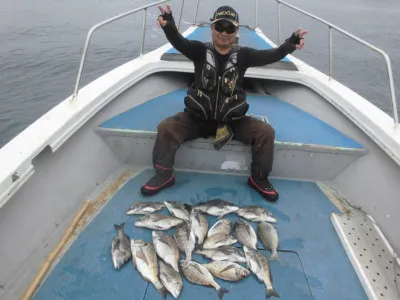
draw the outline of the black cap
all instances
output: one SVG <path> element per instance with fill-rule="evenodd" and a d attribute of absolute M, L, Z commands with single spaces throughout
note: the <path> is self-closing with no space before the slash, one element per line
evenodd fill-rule
<path fill-rule="evenodd" d="M 235 26 L 238 27 L 239 23 L 239 17 L 237 13 L 232 7 L 228 6 L 220 6 L 214 13 L 213 18 L 212 18 L 209 20 L 213 23 L 212 24 L 218 21 L 219 20 L 226 20 L 230 22 Z"/>

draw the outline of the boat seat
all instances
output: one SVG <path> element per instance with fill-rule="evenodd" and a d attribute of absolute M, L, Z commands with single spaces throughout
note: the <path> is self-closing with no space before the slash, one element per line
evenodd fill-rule
<path fill-rule="evenodd" d="M 269 43 L 260 36 L 255 30 L 248 26 L 239 26 L 238 42 L 239 46 L 245 46 L 254 48 L 260 50 L 271 49 L 272 47 Z M 196 27 L 194 31 L 186 37 L 190 40 L 198 40 L 203 42 L 207 42 L 211 40 L 211 37 L 209 25 L 201 24 Z M 275 69 L 290 70 L 298 70 L 295 64 L 288 58 L 286 57 L 278 62 L 260 67 L 263 68 Z M 178 51 L 172 47 L 168 50 L 161 56 L 161 60 L 172 61 L 188 61 L 188 59 Z"/>
<path fill-rule="evenodd" d="M 359 157 L 367 152 L 360 144 L 314 116 L 296 107 L 273 96 L 248 94 L 249 115 L 253 114 L 260 118 L 264 117 L 275 129 L 275 160 L 273 172 L 277 175 L 298 178 L 317 179 L 331 179 Z M 161 120 L 184 109 L 183 101 L 187 90 L 179 89 L 159 96 L 110 118 L 101 123 L 97 129 L 109 145 L 119 156 L 125 162 L 137 163 L 137 160 L 146 162 L 151 165 L 151 155 L 144 156 L 143 152 L 148 155 L 148 143 L 154 143 L 156 136 L 157 126 Z M 225 164 L 223 168 L 234 169 L 245 172 L 250 160 L 250 147 L 234 140 L 230 141 L 221 151 L 216 151 L 213 147 L 211 139 L 198 138 L 181 146 L 182 150 L 177 155 L 177 162 L 183 169 L 195 165 L 201 169 L 218 168 Z M 214 161 L 207 158 L 210 154 Z M 206 155 L 205 151 L 212 151 Z"/>

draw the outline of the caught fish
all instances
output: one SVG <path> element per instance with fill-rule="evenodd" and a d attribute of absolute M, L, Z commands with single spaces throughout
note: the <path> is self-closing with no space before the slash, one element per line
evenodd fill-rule
<path fill-rule="evenodd" d="M 267 259 L 261 252 L 256 251 L 252 250 L 245 246 L 243 247 L 247 262 L 247 265 L 254 274 L 256 275 L 260 282 L 264 282 L 266 286 L 267 290 L 266 294 L 266 298 L 270 298 L 271 296 L 280 297 L 272 285 L 272 276 Z"/>
<path fill-rule="evenodd" d="M 180 265 L 183 273 L 187 279 L 191 282 L 195 284 L 206 286 L 211 286 L 215 288 L 217 292 L 219 299 L 223 299 L 224 294 L 229 292 L 228 290 L 219 286 L 208 269 L 203 266 L 195 261 L 181 260 Z"/>
<path fill-rule="evenodd" d="M 166 206 L 169 211 L 174 217 L 189 221 L 189 212 L 185 207 L 185 205 L 179 202 L 169 200 L 171 201 L 164 201 L 165 206 Z"/>
<path fill-rule="evenodd" d="M 205 249 L 217 248 L 221 246 L 225 246 L 234 244 L 238 241 L 235 237 L 231 235 L 227 235 L 224 233 L 217 233 L 207 238 L 204 243 L 202 248 Z"/>
<path fill-rule="evenodd" d="M 240 208 L 231 202 L 219 199 L 216 199 L 204 202 L 203 202 L 193 207 L 210 215 L 216 216 L 220 218 L 227 214 L 237 211 Z"/>
<path fill-rule="evenodd" d="M 175 270 L 169 265 L 160 260 L 159 262 L 160 268 L 160 279 L 165 288 L 167 289 L 172 296 L 176 299 L 178 298 L 182 290 L 183 284 L 183 282 L 179 272 Z"/>
<path fill-rule="evenodd" d="M 220 246 L 222 247 L 211 249 L 199 249 L 194 252 L 195 254 L 199 254 L 204 256 L 215 261 L 228 261 L 232 262 L 245 263 L 246 259 L 244 253 L 237 248 L 233 246 Z"/>
<path fill-rule="evenodd" d="M 277 232 L 274 226 L 266 222 L 260 222 L 257 229 L 257 232 L 261 242 L 267 250 L 271 250 L 271 253 L 270 260 L 279 260 L 277 251 L 279 243 L 279 240 Z"/>
<path fill-rule="evenodd" d="M 212 261 L 212 262 L 205 264 L 202 265 L 207 268 L 214 276 L 224 280 L 231 281 L 239 281 L 244 278 L 250 275 L 250 271 L 238 264 L 233 262 L 223 261 Z"/>
<path fill-rule="evenodd" d="M 236 214 L 251 221 L 257 222 L 264 221 L 274 223 L 278 220 L 274 217 L 270 211 L 263 207 L 254 205 L 250 205 L 252 206 L 248 206 L 242 207 L 236 211 Z"/>
<path fill-rule="evenodd" d="M 195 236 L 193 230 L 192 230 L 189 222 L 185 221 L 184 222 L 184 223 L 178 226 L 175 231 L 174 234 L 175 239 L 180 250 L 185 253 L 186 260 L 191 260 L 192 258 L 192 253 L 195 247 Z"/>
<path fill-rule="evenodd" d="M 234 228 L 235 236 L 240 243 L 245 246 L 246 246 L 251 249 L 256 250 L 257 250 L 257 237 L 256 233 L 253 228 L 250 224 L 243 220 L 240 219 L 235 222 Z"/>
<path fill-rule="evenodd" d="M 158 272 L 157 255 L 155 249 L 151 243 L 147 243 L 142 240 L 135 240 L 131 239 L 131 248 L 133 259 L 133 264 L 135 268 L 137 268 L 140 273 L 145 280 L 151 282 L 156 288 L 162 297 L 162 299 L 166 299 L 166 290 L 161 282 L 158 277 Z"/>
<path fill-rule="evenodd" d="M 232 221 L 229 219 L 222 219 L 218 221 L 209 229 L 207 236 L 210 236 L 216 233 L 225 233 L 227 236 L 231 231 Z"/>
<path fill-rule="evenodd" d="M 156 230 L 167 230 L 184 222 L 184 220 L 170 216 L 167 216 L 156 213 L 151 213 L 153 214 L 148 214 L 142 217 L 135 222 L 135 226 L 139 227 L 143 227 Z"/>
<path fill-rule="evenodd" d="M 115 269 L 119 269 L 130 260 L 132 256 L 130 246 L 130 241 L 128 236 L 124 233 L 124 229 L 125 223 L 121 223 L 123 224 L 117 225 L 115 224 L 114 226 L 117 231 L 117 234 L 112 241 L 111 252 L 113 264 Z"/>
<path fill-rule="evenodd" d="M 126 213 L 129 215 L 147 214 L 155 212 L 161 210 L 165 207 L 165 204 L 161 202 L 139 202 L 141 203 L 136 203 L 131 206 L 127 211 Z"/>
<path fill-rule="evenodd" d="M 179 272 L 178 263 L 180 256 L 179 248 L 174 238 L 162 231 L 155 230 L 152 232 L 153 244 L 155 249 L 159 257 L 172 267 L 175 271 Z"/>
<path fill-rule="evenodd" d="M 207 234 L 208 226 L 208 222 L 204 214 L 197 210 L 195 209 L 191 211 L 190 218 L 191 227 L 194 233 L 196 238 L 196 242 L 198 245 L 202 245 L 204 241 L 204 239 Z"/>

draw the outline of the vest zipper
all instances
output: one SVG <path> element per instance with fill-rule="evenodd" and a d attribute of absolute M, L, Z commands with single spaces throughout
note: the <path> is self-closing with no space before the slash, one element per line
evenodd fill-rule
<path fill-rule="evenodd" d="M 232 110 L 236 109 L 241 106 L 247 103 L 245 102 L 243 102 L 239 104 L 228 110 L 228 111 L 224 116 L 222 120 L 223 121 Z"/>
<path fill-rule="evenodd" d="M 217 93 L 216 99 L 215 102 L 215 109 L 214 118 L 216 121 L 217 117 L 217 110 L 219 98 L 219 92 L 220 84 L 221 76 L 218 77 Z"/>
<path fill-rule="evenodd" d="M 187 96 L 194 101 L 202 110 L 204 114 L 206 121 L 208 118 L 207 114 L 203 106 L 190 95 Z"/>

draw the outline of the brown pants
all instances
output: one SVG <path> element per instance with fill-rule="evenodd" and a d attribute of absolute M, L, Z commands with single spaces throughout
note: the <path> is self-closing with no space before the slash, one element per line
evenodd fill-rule
<path fill-rule="evenodd" d="M 153 151 L 153 162 L 156 172 L 162 173 L 173 170 L 176 152 L 183 143 L 201 137 L 208 137 L 216 134 L 217 123 L 213 122 L 209 122 L 193 118 L 188 112 L 180 112 L 161 121 L 157 128 L 157 137 Z M 230 123 L 234 133 L 233 139 L 251 146 L 252 154 L 252 159 L 251 168 L 252 174 L 260 174 L 260 172 L 267 177 L 272 168 L 275 132 L 271 125 L 250 117 L 246 116 L 243 118 Z"/>

